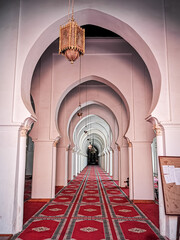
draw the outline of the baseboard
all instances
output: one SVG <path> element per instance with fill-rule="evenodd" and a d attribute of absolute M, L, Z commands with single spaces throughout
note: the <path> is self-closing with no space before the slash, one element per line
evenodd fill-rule
<path fill-rule="evenodd" d="M 38 199 L 34 198 L 36 199 L 30 199 L 26 202 L 49 202 L 51 199 L 52 198 L 48 199 Z"/>
<path fill-rule="evenodd" d="M 13 235 L 11 234 L 0 234 L 0 240 L 10 240 L 11 239 Z"/>
<path fill-rule="evenodd" d="M 137 204 L 135 203 L 150 203 L 148 204 L 153 203 L 154 203 L 154 200 L 133 200 L 132 199 L 133 203 Z"/>

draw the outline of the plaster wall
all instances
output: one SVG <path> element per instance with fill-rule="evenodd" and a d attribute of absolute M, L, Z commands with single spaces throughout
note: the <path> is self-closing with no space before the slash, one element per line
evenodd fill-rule
<path fill-rule="evenodd" d="M 114 131 L 115 127 L 114 115 L 113 117 L 112 112 L 116 114 L 117 120 L 119 117 L 119 134 L 121 137 L 121 145 L 122 143 L 122 137 L 124 133 L 125 133 L 127 129 L 127 125 L 128 121 L 126 112 L 124 108 L 124 104 L 123 104 L 121 99 L 108 87 L 104 85 L 96 85 L 96 83 L 87 88 L 86 90 L 85 86 L 81 91 L 81 101 L 84 103 L 86 100 L 86 93 L 87 95 L 87 101 L 93 100 L 98 104 L 93 104 L 83 108 L 83 117 L 84 117 L 90 114 L 96 114 L 104 119 L 110 126 L 113 131 L 113 138 L 115 135 Z M 77 108 L 79 98 L 78 89 L 76 88 L 73 92 L 68 95 L 66 99 L 62 104 L 59 112 L 58 123 L 60 130 L 62 138 L 62 142 L 64 142 L 63 137 L 67 143 L 67 124 L 70 117 L 75 108 Z M 70 127 L 70 141 L 73 142 L 72 135 L 75 127 L 77 123 L 80 119 L 75 115 L 71 122 L 72 127 Z M 125 116 L 126 122 L 122 123 L 121 120 L 121 116 L 123 113 Z M 86 121 L 91 121 L 88 118 L 84 123 L 84 125 Z M 114 141 L 118 139 L 116 134 L 116 139 L 113 139 Z M 97 105 L 102 103 L 105 105 Z"/>
<path fill-rule="evenodd" d="M 59 143 L 57 146 L 57 156 L 56 160 L 57 158 L 56 173 L 56 186 L 65 186 L 67 185 L 68 177 L 68 161 L 67 156 L 68 158 L 68 152 L 66 148 L 64 147 L 60 147 Z"/>
<path fill-rule="evenodd" d="M 179 29 L 180 23 L 180 2 L 175 0 L 174 1 L 170 1 L 166 0 L 165 3 L 165 8 L 166 30 L 166 54 L 167 62 L 166 62 L 168 77 L 168 81 L 170 92 L 169 91 L 170 111 L 170 121 L 172 124 L 175 123 L 179 123 L 180 121 L 180 113 L 179 108 L 180 96 L 179 92 L 180 86 L 180 80 L 179 82 L 180 74 L 179 62 L 180 56 L 180 27 Z"/>
<path fill-rule="evenodd" d="M 45 53 L 42 57 L 40 72 L 40 86 L 39 97 L 39 107 L 41 110 L 41 112 L 39 112 L 38 121 L 39 126 L 41 126 L 42 127 L 38 127 L 38 139 L 50 139 L 50 131 L 49 127 L 50 123 L 50 119 L 51 115 L 50 116 L 51 110 L 51 70 L 49 69 L 49 65 L 51 65 L 51 58 L 48 58 L 49 54 L 45 52 Z"/>
<path fill-rule="evenodd" d="M 43 198 L 50 199 L 51 197 L 52 188 L 53 168 L 53 156 L 52 158 L 53 152 L 53 142 L 51 141 L 39 141 L 41 140 L 34 142 L 34 152 L 33 169 L 32 188 L 32 193 L 31 197 L 34 198 Z"/>
<path fill-rule="evenodd" d="M 134 54 L 132 61 L 131 53 L 120 55 L 108 54 L 95 54 L 97 55 L 90 54 L 83 57 L 82 62 L 82 78 L 85 77 L 95 75 L 109 80 L 116 85 L 126 98 L 131 112 L 130 121 L 130 128 L 127 136 L 133 139 L 139 137 L 134 134 L 140 134 L 140 130 L 136 133 L 132 131 L 132 128 L 138 124 L 147 125 L 145 118 L 147 116 L 151 101 L 152 88 L 148 73 L 142 62 L 138 56 Z M 53 139 L 58 135 L 54 121 L 54 116 L 57 110 L 56 109 L 60 96 L 63 96 L 66 91 L 72 87 L 74 83 L 79 84 L 79 76 L 78 67 L 79 63 L 78 61 L 71 65 L 62 57 L 57 55 L 53 55 L 53 61 L 48 60 L 43 64 L 43 58 L 41 59 L 42 71 L 43 72 L 43 66 L 45 63 L 45 71 L 47 76 L 43 80 L 43 74 L 42 75 L 41 82 L 42 90 L 37 97 L 40 98 L 38 105 L 44 108 L 44 112 L 39 118 L 39 124 L 42 118 L 43 124 L 51 124 L 51 128 L 49 133 L 46 132 L 47 125 L 41 134 L 50 134 L 49 138 Z M 136 114 L 137 111 L 142 102 L 142 98 L 144 106 L 140 114 Z M 93 95 L 91 91 L 92 98 L 99 97 L 98 93 Z M 73 101 L 73 103 L 78 105 L 78 99 Z M 132 114 L 133 114 L 135 117 L 133 122 Z M 51 109 L 48 114 L 47 113 L 48 109 Z M 44 118 L 46 115 L 46 121 L 44 122 Z M 52 115 L 49 119 L 49 113 Z M 44 94 L 49 92 L 47 96 Z M 70 66 L 71 71 L 68 70 Z M 140 88 L 140 95 L 138 88 Z M 69 110 L 65 109 L 67 113 Z M 45 106 L 45 100 L 47 104 Z M 135 94 L 132 92 L 136 91 Z M 43 92 L 44 87 L 44 93 Z"/>
<path fill-rule="evenodd" d="M 120 97 L 109 87 L 103 83 L 92 82 L 86 86 L 85 84 L 80 88 L 74 88 L 69 92 L 60 105 L 58 120 L 58 124 L 61 136 L 57 154 L 57 179 L 56 181 L 57 185 L 66 185 L 67 179 L 64 170 L 66 168 L 65 163 L 66 149 L 69 144 L 67 124 L 72 113 L 77 107 L 79 103 L 79 96 L 81 99 L 81 103 L 92 100 L 98 103 L 102 103 L 108 108 L 103 108 L 104 119 L 107 120 L 107 115 L 111 115 L 109 108 L 114 113 L 118 121 L 119 127 L 119 138 L 118 143 L 122 146 L 128 146 L 123 136 L 127 130 L 128 119 L 130 122 L 130 129 L 127 134 L 129 138 L 136 141 L 152 141 L 154 135 L 150 124 L 145 121 L 151 103 L 152 91 L 152 87 L 149 75 L 144 64 L 138 55 L 127 45 L 121 40 L 115 40 L 115 46 L 121 46 L 118 50 L 128 51 L 118 54 L 110 53 L 110 43 L 114 41 L 112 39 L 107 41 L 103 40 L 101 47 L 104 52 L 103 54 L 98 53 L 94 54 L 90 53 L 82 57 L 82 77 L 92 76 L 92 75 L 101 76 L 102 79 L 107 79 L 114 83 L 125 96 L 129 105 L 130 113 L 130 121 L 127 117 L 127 113 Z M 64 57 L 53 54 L 54 50 L 52 46 L 42 57 L 40 62 L 37 67 L 32 84 L 32 94 L 38 114 L 39 120 L 37 124 L 39 129 L 33 128 L 31 134 L 32 137 L 42 140 L 54 139 L 57 135 L 55 126 L 54 119 L 57 103 L 67 90 L 72 88 L 74 82 L 79 85 L 79 59 L 71 66 Z M 123 154 L 122 164 L 124 164 L 122 170 L 122 183 L 126 180 L 128 173 L 127 163 L 128 164 L 127 154 Z M 72 144 L 72 135 L 76 124 L 79 120 L 77 116 L 72 121 L 70 131 L 70 139 Z M 94 104 L 88 108 L 88 112 L 95 114 L 101 108 Z M 115 130 L 114 120 L 114 116 L 109 117 L 111 129 Z M 100 39 L 95 41 L 88 39 L 92 49 L 92 44 L 99 43 Z M 107 45 L 109 53 L 105 53 Z M 48 161 L 48 155 L 46 155 L 46 161 Z M 139 155 L 142 154 L 139 148 Z M 127 48 L 122 48 L 121 44 Z M 139 158 L 136 154 L 134 158 Z M 135 174 L 139 175 L 138 170 Z M 147 168 L 147 172 L 151 168 Z M 91 77 L 89 80 L 94 80 Z M 114 48 L 113 46 L 112 53 Z"/>
<path fill-rule="evenodd" d="M 35 106 L 35 112 L 38 120 L 39 118 L 40 101 L 40 68 L 41 70 L 40 66 L 41 62 L 39 61 L 34 71 L 32 84 L 31 87 L 31 95 L 33 99 Z M 38 139 L 38 131 L 39 121 L 37 121 L 36 124 L 34 124 L 32 129 L 29 135 L 31 136 L 33 141 Z"/>
<path fill-rule="evenodd" d="M 180 156 L 179 141 L 180 143 L 180 125 L 178 124 L 171 125 L 169 124 L 164 124 L 164 128 L 165 142 L 165 146 L 166 156 Z"/>
<path fill-rule="evenodd" d="M 1 152 L 0 183 L 1 181 L 0 187 L 0 191 L 1 195 L 0 202 L 1 207 L 0 210 L 0 233 L 8 234 L 13 233 L 20 230 L 18 229 L 16 224 L 17 206 L 18 177 L 18 172 L 17 170 L 19 166 L 18 158 L 19 140 L 19 126 L 13 126 L 15 127 L 8 126 L 0 127 L 1 147 L 0 152 Z"/>
<path fill-rule="evenodd" d="M 142 62 L 138 56 L 133 57 L 133 67 L 132 64 L 131 56 L 104 55 L 102 56 L 97 54 L 97 56 L 87 55 L 87 58 L 91 57 L 95 63 L 88 63 L 88 67 L 84 67 L 82 71 L 88 71 L 87 75 L 91 75 L 95 73 L 98 75 L 102 76 L 106 79 L 116 80 L 115 84 L 118 84 L 121 91 L 124 91 L 125 95 L 129 98 L 128 102 L 130 106 L 131 113 L 132 127 L 139 129 L 136 133 L 131 130 L 131 137 L 136 139 L 148 134 L 143 129 L 151 128 L 150 124 L 147 125 L 146 121 L 144 119 L 147 115 L 151 101 L 151 84 L 148 73 Z M 73 82 L 71 81 L 78 81 L 78 62 L 72 66 L 59 56 L 54 55 L 55 59 L 52 63 L 49 57 L 48 61 L 43 55 L 40 66 L 42 66 L 42 70 L 39 70 L 40 74 L 40 83 L 38 83 L 36 73 L 32 86 L 32 94 L 34 98 L 37 111 L 38 113 L 38 108 L 42 107 L 41 115 L 38 114 L 39 119 L 38 124 L 42 123 L 43 127 L 37 134 L 44 134 L 51 139 L 55 138 L 56 131 L 54 121 L 55 107 L 59 99 Z M 90 96 L 98 100 L 101 98 L 101 94 L 98 94 L 99 88 L 95 89 L 92 88 L 90 93 L 88 93 L 88 101 Z M 71 93 L 72 95 L 73 101 L 70 103 L 75 105 L 70 108 L 75 108 L 78 104 L 78 95 L 75 91 Z M 72 110 L 69 108 L 64 108 L 63 116 L 69 116 Z M 82 89 L 81 97 L 82 102 L 86 100 L 86 91 Z M 111 102 L 110 107 L 117 108 L 118 104 L 116 106 Z M 50 134 L 48 131 L 48 124 L 51 124 Z M 60 121 L 68 122 L 64 118 L 60 118 Z M 142 103 L 144 104 L 140 113 L 139 110 Z M 35 88 L 39 84 L 39 91 Z M 34 132 L 35 127 L 32 131 L 31 136 L 32 136 Z M 94 68 L 98 65 L 98 71 Z M 43 68 L 45 72 L 43 77 Z M 105 62 L 102 60 L 107 58 Z M 69 71 L 69 67 L 71 67 L 71 71 Z M 107 90 L 104 94 L 108 94 Z M 112 101 L 109 97 L 108 101 Z M 142 127 L 138 128 L 138 124 Z M 63 132 L 61 128 L 59 132 Z M 84 62 L 85 55 L 82 61 Z M 51 120 L 49 115 L 49 114 L 51 114 Z M 67 98 L 66 101 L 70 101 Z M 63 108 L 63 104 L 60 108 Z M 46 116 L 46 122 L 44 120 Z M 108 67 L 103 67 L 108 65 Z M 42 137 L 47 138 L 42 135 Z M 68 84 L 69 81 L 71 84 Z"/>
<path fill-rule="evenodd" d="M 1 34 L 0 47 L 1 54 L 0 63 L 0 73 L 1 77 L 0 86 L 0 107 L 1 111 L 0 118 L 0 125 L 7 125 L 12 124 L 13 115 L 14 111 L 14 105 L 15 79 L 16 65 L 17 49 L 18 39 L 19 17 L 19 11 L 20 9 L 19 0 L 11 1 L 7 5 L 7 1 L 1 1 L 0 10 L 0 36 Z"/>
<path fill-rule="evenodd" d="M 154 200 L 154 194 L 153 189 L 154 191 L 153 182 L 153 171 L 152 167 L 151 150 L 151 143 L 149 142 L 133 142 L 133 181 L 134 195 L 134 199 L 139 200 Z"/>
<path fill-rule="evenodd" d="M 129 169 L 128 154 L 128 148 L 127 146 L 123 146 L 122 148 L 121 146 L 120 155 L 120 179 L 119 179 L 120 181 L 119 182 L 121 187 L 123 187 L 127 186 L 127 183 L 123 182 L 128 180 L 127 179 L 129 176 Z"/>

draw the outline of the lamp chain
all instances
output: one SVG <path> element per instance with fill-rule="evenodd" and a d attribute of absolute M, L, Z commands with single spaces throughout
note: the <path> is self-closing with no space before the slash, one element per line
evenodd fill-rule
<path fill-rule="evenodd" d="M 74 0 L 72 0 L 72 20 L 74 20 Z"/>
<path fill-rule="evenodd" d="M 80 58 L 80 63 L 79 67 L 80 65 L 79 74 L 79 105 L 81 108 L 81 99 L 80 92 L 81 78 L 81 55 Z"/>
<path fill-rule="evenodd" d="M 68 13 L 68 22 L 70 19 L 69 15 L 70 9 L 70 0 L 69 0 Z"/>
<path fill-rule="evenodd" d="M 87 110 L 88 106 L 87 99 L 87 81 L 86 84 L 86 114 L 88 113 Z M 87 114 L 86 120 L 86 126 L 87 128 L 88 120 L 88 115 Z"/>
<path fill-rule="evenodd" d="M 72 12 L 71 19 L 74 20 L 74 0 L 72 0 L 72 2 L 71 4 L 71 0 L 69 0 L 68 13 L 68 22 L 70 19 L 70 8 L 72 8 Z"/>

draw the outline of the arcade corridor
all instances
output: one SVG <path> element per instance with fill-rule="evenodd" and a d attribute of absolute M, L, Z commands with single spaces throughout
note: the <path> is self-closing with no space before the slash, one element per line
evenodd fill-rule
<path fill-rule="evenodd" d="M 84 1 L 76 0 L 2 0 L 0 7 L 1 58 L 0 70 L 1 74 L 0 95 L 0 141 L 0 239 L 5 237 L 19 240 L 60 239 L 79 240 L 94 239 L 139 239 L 163 239 L 176 240 L 178 214 L 167 216 L 164 202 L 164 193 L 159 166 L 159 157 L 180 157 L 180 105 L 180 69 L 179 65 L 180 53 L 180 0 L 132 0 L 128 1 L 120 0 L 88 0 Z M 24 184 L 27 179 L 32 188 L 24 204 Z M 129 189 L 125 188 L 128 181 Z M 174 206 L 180 206 L 179 202 Z"/>

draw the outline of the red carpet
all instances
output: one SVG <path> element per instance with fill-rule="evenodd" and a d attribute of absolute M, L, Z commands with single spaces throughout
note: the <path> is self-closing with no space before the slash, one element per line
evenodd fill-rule
<path fill-rule="evenodd" d="M 155 203 L 149 204 L 143 203 L 139 203 L 137 204 L 136 204 L 141 211 L 148 217 L 146 218 L 149 218 L 156 227 L 159 228 L 159 208 L 157 204 Z"/>
<path fill-rule="evenodd" d="M 122 188 L 122 190 L 127 196 L 128 198 L 129 196 L 129 188 Z"/>
<path fill-rule="evenodd" d="M 76 240 L 80 239 L 85 240 L 101 240 L 106 239 L 113 240 L 117 239 L 128 240 L 147 240 L 164 239 L 160 234 L 158 228 L 156 227 L 158 222 L 157 206 L 144 205 L 140 204 L 134 205 L 127 197 L 124 193 L 100 167 L 96 166 L 87 166 L 73 181 L 69 182 L 68 186 L 58 191 L 57 196 L 44 206 L 40 206 L 40 210 L 27 221 L 22 232 L 15 235 L 12 239 L 25 240 L 47 239 L 66 240 Z M 28 210 L 28 201 L 26 206 L 28 214 L 33 211 L 33 208 Z M 150 212 L 154 207 L 154 213 Z"/>
<path fill-rule="evenodd" d="M 56 194 L 64 187 L 62 186 L 56 186 L 55 189 L 55 194 Z"/>
<path fill-rule="evenodd" d="M 122 230 L 126 237 L 126 239 L 132 240 L 136 239 L 141 240 L 157 240 L 157 236 L 152 230 L 145 222 L 139 221 L 122 221 L 124 222 L 120 222 L 120 227 L 121 225 Z"/>
<path fill-rule="evenodd" d="M 30 219 L 34 214 L 46 204 L 45 202 L 30 202 L 26 201 L 24 204 L 24 214 L 23 223 L 24 223 Z"/>

